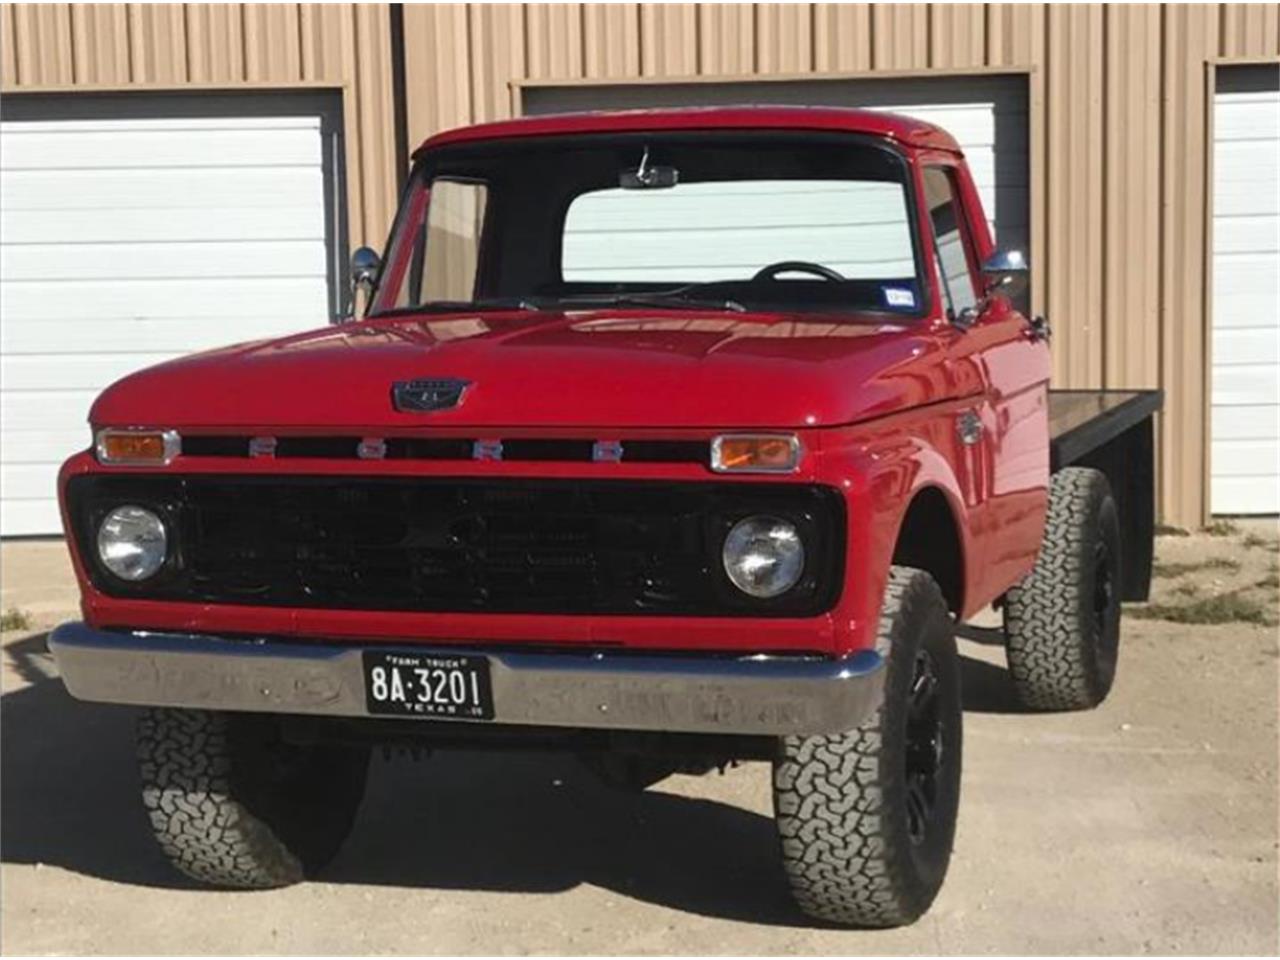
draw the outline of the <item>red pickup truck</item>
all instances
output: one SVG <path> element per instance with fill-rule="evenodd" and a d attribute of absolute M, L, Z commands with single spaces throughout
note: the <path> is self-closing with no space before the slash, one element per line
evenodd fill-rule
<path fill-rule="evenodd" d="M 1048 327 L 1017 308 L 1028 265 L 1017 251 L 997 251 L 969 168 L 951 135 L 914 119 L 858 110 L 745 108 L 570 115 L 480 125 L 436 135 L 419 149 L 384 255 L 358 250 L 351 269 L 364 317 L 313 332 L 190 356 L 131 375 L 107 389 L 91 409 L 93 447 L 69 459 L 59 477 L 64 526 L 82 593 L 83 622 L 59 626 L 49 641 L 68 691 L 82 700 L 146 706 L 136 730 L 143 799 L 160 845 L 182 872 L 217 885 L 266 888 L 299 880 L 331 859 L 351 829 L 376 745 L 571 750 L 610 784 L 639 790 L 674 771 L 703 772 L 739 758 L 770 761 L 782 863 L 798 906 L 812 917 L 856 926 L 907 924 L 929 907 L 947 871 L 959 802 L 962 701 L 955 624 L 993 604 L 1003 610 L 1011 686 L 1027 709 L 1088 709 L 1107 696 L 1116 668 L 1121 599 L 1145 597 L 1151 573 L 1154 393 L 1051 392 Z"/>

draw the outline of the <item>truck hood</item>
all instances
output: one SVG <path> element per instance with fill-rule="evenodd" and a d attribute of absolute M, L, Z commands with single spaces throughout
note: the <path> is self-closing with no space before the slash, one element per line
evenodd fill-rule
<path fill-rule="evenodd" d="M 370 320 L 188 356 L 128 376 L 104 391 L 89 414 L 94 426 L 144 425 L 181 428 L 384 429 L 435 427 L 794 428 L 851 423 L 948 396 L 942 353 L 923 323 L 898 326 L 881 315 L 829 316 L 627 309 L 606 311 L 428 315 Z M 461 379 L 471 383 L 458 407 L 426 413 L 398 411 L 392 404 L 393 383 L 417 379 Z"/>

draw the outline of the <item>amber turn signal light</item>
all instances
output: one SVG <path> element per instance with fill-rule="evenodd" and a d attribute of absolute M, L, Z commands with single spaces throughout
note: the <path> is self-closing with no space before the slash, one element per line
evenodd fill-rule
<path fill-rule="evenodd" d="M 105 429 L 98 432 L 95 445 L 97 458 L 102 464 L 119 465 L 167 465 L 179 454 L 181 447 L 180 435 L 174 430 Z"/>
<path fill-rule="evenodd" d="M 793 472 L 798 468 L 801 452 L 801 443 L 796 435 L 758 434 L 728 434 L 714 437 L 711 448 L 711 467 L 718 472 L 753 472 L 782 473 Z"/>

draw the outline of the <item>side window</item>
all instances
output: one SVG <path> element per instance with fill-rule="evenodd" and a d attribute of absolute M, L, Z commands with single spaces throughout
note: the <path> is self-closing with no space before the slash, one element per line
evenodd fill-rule
<path fill-rule="evenodd" d="M 963 214 L 954 190 L 951 177 L 944 168 L 929 167 L 924 172 L 925 193 L 935 236 L 935 253 L 941 274 L 944 302 L 950 318 L 977 303 L 978 297 L 970 267 L 967 233 L 964 224 Z"/>
<path fill-rule="evenodd" d="M 439 179 L 431 184 L 426 227 L 425 275 L 422 279 L 420 302 L 435 300 L 470 300 L 474 296 L 487 200 L 487 186 L 478 183 Z"/>
<path fill-rule="evenodd" d="M 425 224 L 414 231 L 408 269 L 397 293 L 393 307 L 410 307 L 434 300 L 470 300 L 474 296 L 487 200 L 487 189 L 484 184 L 438 178 L 431 183 Z"/>

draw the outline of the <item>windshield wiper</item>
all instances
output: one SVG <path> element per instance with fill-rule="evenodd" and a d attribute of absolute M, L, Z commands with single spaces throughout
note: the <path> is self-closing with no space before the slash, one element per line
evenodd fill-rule
<path fill-rule="evenodd" d="M 691 309 L 708 309 L 722 311 L 747 312 L 747 308 L 736 300 L 725 298 L 704 298 L 692 297 L 678 291 L 644 293 L 591 295 L 557 298 L 557 302 L 561 305 L 666 307 L 675 306 Z"/>
<path fill-rule="evenodd" d="M 506 310 L 535 311 L 542 309 L 539 305 L 526 298 L 513 297 L 489 298 L 473 300 L 434 300 L 425 302 L 417 306 L 405 309 L 431 312 L 440 311 L 451 312 L 455 311 Z"/>

